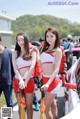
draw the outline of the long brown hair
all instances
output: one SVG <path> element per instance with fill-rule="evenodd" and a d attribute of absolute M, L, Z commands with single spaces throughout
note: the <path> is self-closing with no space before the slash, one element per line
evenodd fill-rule
<path fill-rule="evenodd" d="M 51 32 L 52 33 L 56 36 L 56 40 L 53 48 L 54 49 L 60 46 L 60 41 L 58 31 L 57 33 L 56 29 L 52 28 L 48 28 L 45 32 L 45 39 L 44 46 L 42 52 L 47 50 L 48 49 L 50 45 L 49 44 L 46 40 L 46 36 L 47 32 Z"/>
<path fill-rule="evenodd" d="M 25 59 L 25 60 L 30 58 L 32 56 L 28 57 L 25 56 L 30 54 L 29 45 L 29 41 L 27 35 L 23 33 L 18 33 L 20 34 L 17 34 L 16 39 L 16 44 L 15 49 L 17 52 L 17 57 L 19 57 L 21 52 L 21 49 L 17 42 L 17 40 L 18 36 L 23 36 L 24 40 L 24 44 L 25 54 L 23 55 L 23 59 Z"/>

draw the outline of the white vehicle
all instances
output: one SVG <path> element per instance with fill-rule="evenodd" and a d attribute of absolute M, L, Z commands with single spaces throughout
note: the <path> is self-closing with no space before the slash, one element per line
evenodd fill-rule
<path fill-rule="evenodd" d="M 65 85 L 64 88 L 65 86 L 64 91 L 65 106 L 64 109 L 64 116 L 60 119 L 80 119 L 80 115 L 79 112 L 80 114 L 79 108 L 80 110 L 80 48 L 79 46 L 75 46 L 75 47 L 71 49 L 71 53 L 72 59 L 71 57 L 72 61 L 71 59 L 72 64 L 71 68 L 66 72 L 66 79 L 65 83 L 67 84 L 71 84 L 71 88 L 70 85 Z M 70 51 L 68 50 L 64 52 L 66 52 L 66 53 Z M 75 86 L 76 88 L 76 89 L 74 88 Z"/>
<path fill-rule="evenodd" d="M 79 112 L 80 106 L 80 57 L 67 72 L 67 79 L 69 82 L 70 83 L 76 85 L 77 83 L 77 89 L 73 89 L 65 88 L 65 98 L 66 96 L 65 101 L 65 115 L 64 113 L 65 116 L 60 119 L 76 119 L 74 118 L 78 117 L 78 119 L 80 119 L 80 110 Z"/>

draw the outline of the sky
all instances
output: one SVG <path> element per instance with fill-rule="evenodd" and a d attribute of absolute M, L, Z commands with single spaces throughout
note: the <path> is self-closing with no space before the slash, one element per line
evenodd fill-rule
<path fill-rule="evenodd" d="M 16 18 L 20 16 L 22 16 L 26 14 L 27 16 L 27 14 L 36 15 L 51 15 L 56 17 L 68 19 L 69 21 L 74 22 L 80 23 L 80 0 L 0 0 L 0 13 L 2 13 L 6 12 L 6 14 Z"/>

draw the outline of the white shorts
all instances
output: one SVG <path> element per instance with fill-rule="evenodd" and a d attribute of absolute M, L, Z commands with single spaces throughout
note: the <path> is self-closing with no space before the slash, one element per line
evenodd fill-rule
<path fill-rule="evenodd" d="M 57 87 L 53 89 L 50 93 L 53 94 L 57 94 L 60 88 L 60 83 L 56 86 Z"/>

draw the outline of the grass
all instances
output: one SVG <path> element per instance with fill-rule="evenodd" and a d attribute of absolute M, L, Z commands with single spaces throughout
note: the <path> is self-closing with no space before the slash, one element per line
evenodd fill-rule
<path fill-rule="evenodd" d="M 4 94 L 2 93 L 0 97 L 0 110 L 2 106 L 6 104 Z"/>
<path fill-rule="evenodd" d="M 0 110 L 2 106 L 6 105 L 5 98 L 3 92 L 2 93 L 0 97 Z M 14 90 L 12 96 L 13 96 L 13 100 L 15 97 Z"/>

